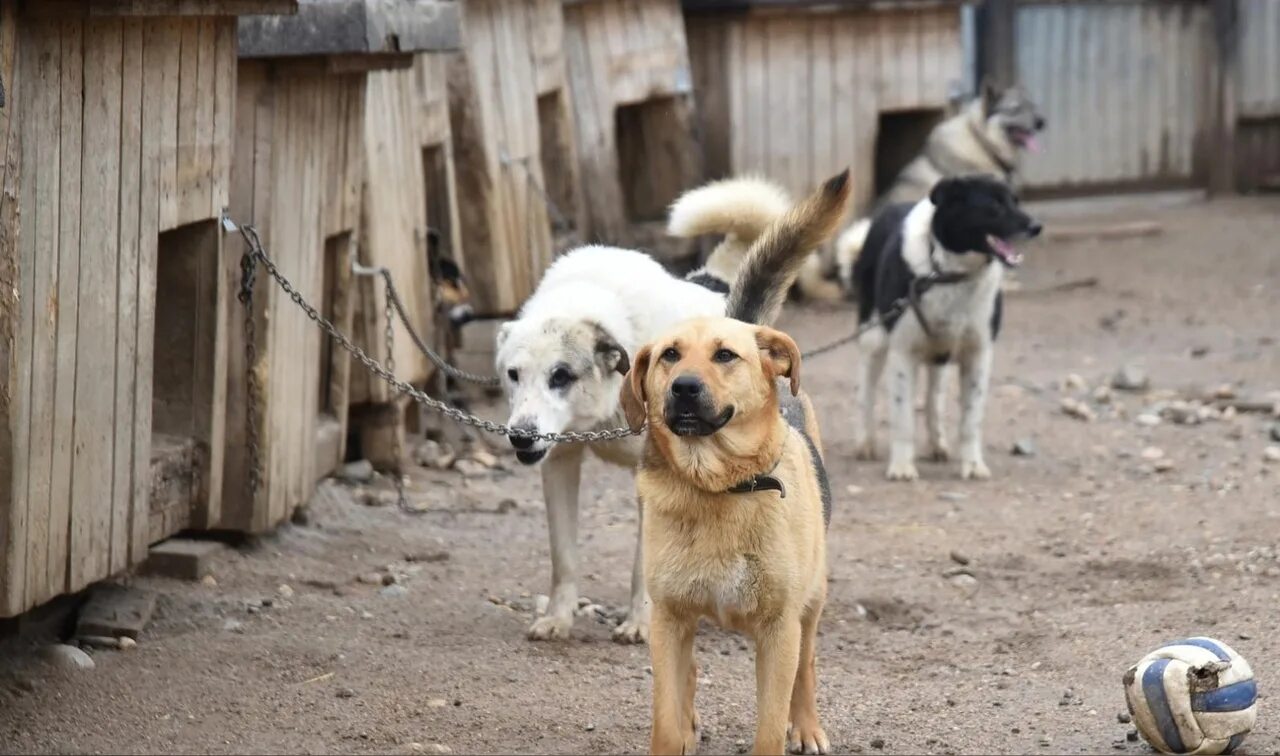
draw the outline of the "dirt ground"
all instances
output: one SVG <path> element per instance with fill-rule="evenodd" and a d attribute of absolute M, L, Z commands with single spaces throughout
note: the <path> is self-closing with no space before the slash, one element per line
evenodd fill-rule
<path fill-rule="evenodd" d="M 1244 397 L 1280 390 L 1280 200 L 1231 200 L 1141 213 L 1164 224 L 1164 235 L 1103 242 L 1042 242 L 1030 247 L 997 354 L 985 435 L 994 481 L 962 483 L 953 464 L 923 463 L 920 483 L 884 482 L 883 463 L 853 461 L 851 356 L 847 349 L 806 363 L 804 381 L 821 412 L 836 500 L 829 538 L 831 589 L 819 643 L 820 708 L 835 751 L 862 753 L 1149 753 L 1145 744 L 1126 741 L 1120 678 L 1126 667 L 1162 641 L 1203 633 L 1226 640 L 1253 662 L 1265 701 L 1246 753 L 1280 752 L 1280 724 L 1269 697 L 1280 666 L 1280 637 L 1270 635 L 1280 617 L 1280 465 L 1263 461 L 1274 419 L 1259 413 L 1190 425 L 1135 421 L 1169 395 L 1229 383 Z M 419 518 L 361 503 L 362 493 L 334 483 L 313 504 L 307 526 L 288 526 L 252 545 L 227 550 L 212 570 L 217 585 L 139 577 L 130 581 L 161 593 L 157 614 L 133 651 L 95 651 L 96 670 L 71 673 L 49 670 L 13 639 L 0 648 L 0 752 L 442 752 L 567 753 L 638 752 L 647 747 L 650 678 L 646 647 L 614 645 L 604 618 L 579 617 L 570 643 L 526 642 L 536 595 L 549 590 L 549 556 L 538 474 L 504 457 L 508 470 L 466 479 L 456 473 L 414 470 L 411 496 L 430 511 Z M 609 608 L 625 604 L 636 524 L 629 474 L 593 464 L 583 482 L 581 593 Z M 707 731 L 703 753 L 738 753 L 751 736 L 754 720 L 753 655 L 739 638 L 705 627 L 696 645 L 703 672 L 697 700 Z M 807 348 L 849 329 L 848 311 L 790 308 L 781 323 Z M 1126 361 L 1145 366 L 1156 393 L 1116 393 L 1110 405 L 1088 399 Z M 1063 414 L 1062 396 L 1082 396 L 1099 416 L 1090 423 Z M 1094 287 L 1044 293 L 1043 288 L 1094 275 Z M 357 580 L 388 570 L 399 582 L 391 589 Z M 1148 448 L 1159 447 L 1172 468 L 1156 472 Z M 1019 439 L 1034 445 L 1034 457 L 1009 453 Z M 971 579 L 952 575 L 966 558 Z"/>

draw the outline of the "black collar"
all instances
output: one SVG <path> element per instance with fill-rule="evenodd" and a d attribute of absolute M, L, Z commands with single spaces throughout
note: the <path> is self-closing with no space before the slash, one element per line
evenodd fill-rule
<path fill-rule="evenodd" d="M 1017 166 L 1002 157 L 980 128 L 975 125 L 972 119 L 966 119 L 970 130 L 972 134 L 983 150 L 1002 170 L 1006 181 L 1011 181 Z"/>
<path fill-rule="evenodd" d="M 738 483 L 726 490 L 725 493 L 736 494 L 775 490 L 779 492 L 781 500 L 786 498 L 786 490 L 783 482 L 772 474 L 781 461 L 781 455 L 778 461 L 766 472 Z"/>

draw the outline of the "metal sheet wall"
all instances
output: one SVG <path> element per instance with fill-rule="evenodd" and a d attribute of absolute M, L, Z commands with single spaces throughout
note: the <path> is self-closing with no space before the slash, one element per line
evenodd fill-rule
<path fill-rule="evenodd" d="M 1245 118 L 1280 116 L 1280 3 L 1275 0 L 1239 0 L 1240 46 L 1240 81 L 1238 97 L 1238 113 Z"/>
<path fill-rule="evenodd" d="M 1203 170 L 1200 146 L 1208 119 L 1206 98 L 1211 68 L 1211 19 L 1208 4 L 1181 0 L 1149 0 L 1141 2 L 1026 3 L 1018 5 L 1016 21 L 1016 63 L 1018 77 L 1041 106 L 1049 123 L 1042 154 L 1030 156 L 1024 163 L 1027 188 L 1068 190 L 1130 185 L 1180 185 L 1199 183 Z"/>

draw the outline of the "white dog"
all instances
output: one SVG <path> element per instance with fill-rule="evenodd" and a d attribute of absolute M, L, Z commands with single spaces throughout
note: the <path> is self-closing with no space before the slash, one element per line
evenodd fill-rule
<path fill-rule="evenodd" d="M 719 181 L 686 194 L 672 208 L 668 232 L 681 237 L 716 231 L 727 235 L 705 267 L 683 280 L 672 276 L 645 253 L 602 246 L 586 246 L 567 253 L 552 265 L 515 320 L 503 325 L 497 336 L 496 364 L 510 402 L 510 426 L 545 434 L 626 426 L 619 395 L 631 353 L 663 331 L 690 317 L 724 315 L 726 296 L 739 298 L 761 314 L 756 323 L 773 320 L 806 254 L 832 234 L 844 213 L 849 190 L 846 173 L 828 182 L 819 192 L 790 211 L 784 192 L 756 178 Z M 529 627 L 530 639 L 567 638 L 578 601 L 577 515 L 581 464 L 588 451 L 606 462 L 634 469 L 643 446 L 637 437 L 591 444 L 555 444 L 512 435 L 518 459 L 525 464 L 543 463 L 542 474 L 552 552 L 552 589 L 547 612 Z M 644 589 L 638 528 L 629 617 L 613 631 L 616 642 L 644 642 L 648 634 L 648 602 Z"/>

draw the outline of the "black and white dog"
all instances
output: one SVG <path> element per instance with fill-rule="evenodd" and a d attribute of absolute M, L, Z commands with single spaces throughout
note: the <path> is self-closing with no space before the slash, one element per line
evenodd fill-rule
<path fill-rule="evenodd" d="M 1005 267 L 1014 267 L 1022 260 L 1013 243 L 1038 235 L 1042 226 L 1021 210 L 1007 185 L 988 176 L 945 178 L 920 203 L 887 205 L 876 215 L 853 271 L 860 324 L 878 317 L 881 322 L 861 336 L 858 343 L 860 425 L 855 432 L 860 457 L 874 458 L 874 390 L 886 365 L 889 369 L 891 446 L 887 477 L 892 480 L 916 480 L 914 433 L 915 380 L 918 366 L 925 365 L 928 375 L 926 416 L 931 458 L 942 461 L 951 457 L 942 426 L 944 368 L 954 360 L 960 367 L 962 413 L 960 439 L 961 476 L 966 479 L 987 479 L 991 474 L 983 459 L 981 428 L 994 343 L 1002 319 L 1000 285 Z M 904 309 L 894 306 L 905 297 L 913 303 Z"/>

